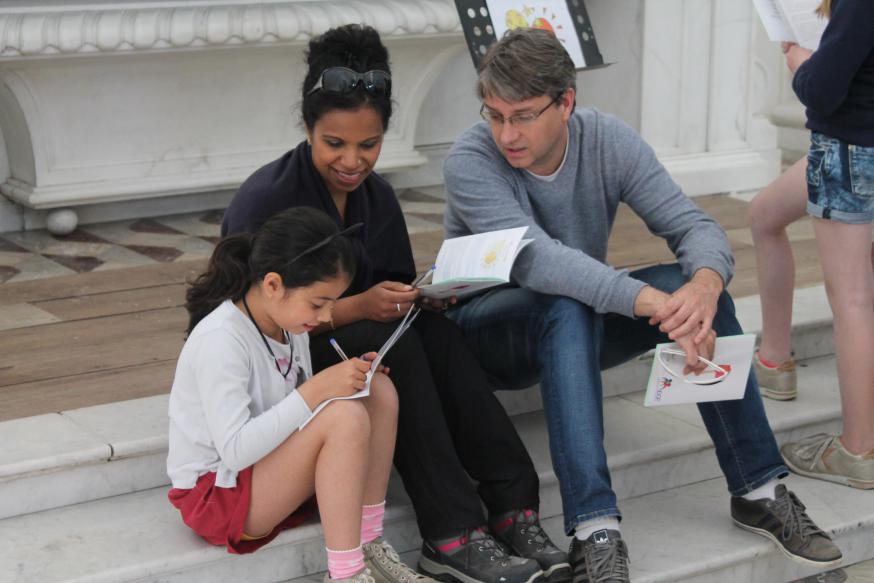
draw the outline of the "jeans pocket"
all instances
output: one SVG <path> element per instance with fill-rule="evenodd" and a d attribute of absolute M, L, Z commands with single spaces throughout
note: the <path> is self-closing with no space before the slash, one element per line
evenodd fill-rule
<path fill-rule="evenodd" d="M 809 186 L 820 187 L 822 180 L 822 168 L 826 153 L 826 149 L 813 143 L 808 153 L 808 161 L 806 173 L 807 182 Z"/>
<path fill-rule="evenodd" d="M 849 149 L 849 159 L 850 179 L 853 193 L 858 196 L 869 198 L 874 196 L 874 147 L 861 147 L 852 145 Z"/>

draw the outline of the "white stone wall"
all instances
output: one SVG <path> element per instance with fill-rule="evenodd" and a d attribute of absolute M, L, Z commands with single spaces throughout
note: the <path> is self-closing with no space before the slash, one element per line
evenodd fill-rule
<path fill-rule="evenodd" d="M 17 0 L 0 4 L 0 124 L 7 146 L 0 168 L 8 167 L 0 191 L 21 206 L 0 205 L 0 231 L 13 224 L 39 228 L 55 209 L 75 208 L 81 223 L 223 206 L 236 186 L 255 168 L 281 154 L 302 139 L 296 107 L 303 70 L 303 49 L 311 36 L 348 21 L 366 22 L 378 28 L 392 56 L 397 107 L 378 168 L 398 187 L 440 184 L 442 160 L 451 142 L 478 117 L 479 104 L 472 92 L 475 78 L 452 0 L 216 0 L 102 1 L 72 6 L 59 0 L 44 2 Z M 760 66 L 761 38 L 750 3 L 727 0 L 588 0 L 587 4 L 608 68 L 580 73 L 578 103 L 614 113 L 642 132 L 681 185 L 691 194 L 758 188 L 777 174 L 777 136 L 765 106 L 774 82 L 769 68 Z"/>

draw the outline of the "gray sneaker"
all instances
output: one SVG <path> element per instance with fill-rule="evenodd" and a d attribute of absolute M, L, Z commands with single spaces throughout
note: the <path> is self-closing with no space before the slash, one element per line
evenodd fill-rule
<path fill-rule="evenodd" d="M 842 553 L 827 534 L 818 527 L 806 514 L 805 507 L 793 492 L 788 490 L 784 484 L 777 484 L 775 499 L 762 499 L 750 501 L 742 497 L 731 497 L 731 515 L 734 522 L 740 527 L 764 536 L 774 541 L 780 550 L 789 557 L 801 563 L 824 567 L 836 566 L 842 560 Z"/>
<path fill-rule="evenodd" d="M 418 573 L 402 562 L 394 548 L 386 541 L 381 536 L 373 541 L 362 545 L 365 566 L 369 569 L 376 583 L 434 583 L 434 580 Z"/>
<path fill-rule="evenodd" d="M 508 512 L 492 519 L 489 529 L 494 538 L 506 548 L 511 554 L 537 561 L 543 571 L 544 576 L 549 583 L 565 583 L 571 580 L 571 571 L 567 553 L 557 548 L 543 529 L 540 524 L 537 512 L 530 509 Z"/>
<path fill-rule="evenodd" d="M 861 455 L 854 455 L 846 450 L 838 437 L 826 434 L 817 434 L 800 441 L 783 445 L 781 452 L 788 466 L 793 472 L 810 477 L 838 483 L 861 489 L 874 489 L 874 451 Z"/>
<path fill-rule="evenodd" d="M 434 544 L 428 541 L 423 542 L 419 564 L 419 571 L 434 579 L 447 582 L 476 583 L 529 583 L 542 578 L 542 570 L 536 561 L 506 554 L 498 543 L 481 529 L 473 529 L 466 532 L 459 540 L 459 544 L 451 549 L 441 550 Z"/>
<path fill-rule="evenodd" d="M 630 578 L 628 566 L 629 561 L 627 547 L 619 532 L 611 529 L 604 529 L 595 532 L 583 542 L 574 536 L 570 548 L 569 555 L 573 576 L 572 583 L 630 583 Z"/>
<path fill-rule="evenodd" d="M 350 577 L 341 579 L 331 579 L 328 572 L 326 572 L 323 579 L 323 583 L 376 583 L 369 569 L 365 568 Z"/>
<path fill-rule="evenodd" d="M 795 361 L 791 359 L 783 363 L 777 368 L 764 367 L 756 353 L 753 359 L 754 368 L 761 395 L 768 398 L 778 400 L 791 400 L 797 397 L 797 378 Z"/>

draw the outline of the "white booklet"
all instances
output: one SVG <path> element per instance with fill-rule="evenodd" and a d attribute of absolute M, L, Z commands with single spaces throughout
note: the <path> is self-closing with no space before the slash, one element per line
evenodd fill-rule
<path fill-rule="evenodd" d="M 654 406 L 742 399 L 745 392 L 753 356 L 755 341 L 755 334 L 743 334 L 717 338 L 713 358 L 708 369 L 698 375 L 693 374 L 683 375 L 685 356 L 675 343 L 664 343 L 656 346 L 654 359 L 646 391 L 644 406 Z"/>
<path fill-rule="evenodd" d="M 420 286 L 422 295 L 429 298 L 444 299 L 455 296 L 462 298 L 486 289 L 508 283 L 513 264 L 518 254 L 531 240 L 522 238 L 529 227 L 520 227 L 449 239 L 444 241 L 438 254 L 431 284 Z"/>
<path fill-rule="evenodd" d="M 792 42 L 810 50 L 814 50 L 818 48 L 821 36 L 827 24 L 827 20 L 816 15 L 815 11 L 821 0 L 753 0 L 758 13 L 770 40 Z"/>
<path fill-rule="evenodd" d="M 313 410 L 311 415 L 300 425 L 299 429 L 303 429 L 313 418 L 331 402 L 339 400 L 346 400 L 363 398 L 370 394 L 370 386 L 373 375 L 375 373 L 384 357 L 402 335 L 407 331 L 421 311 L 419 307 L 412 305 L 396 329 L 379 350 L 376 358 L 372 361 L 370 369 L 367 374 L 365 388 L 351 395 L 343 397 L 337 397 L 323 401 Z"/>

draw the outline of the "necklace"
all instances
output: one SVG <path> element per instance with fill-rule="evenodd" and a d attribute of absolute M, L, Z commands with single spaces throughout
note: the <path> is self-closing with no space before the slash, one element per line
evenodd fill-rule
<path fill-rule="evenodd" d="M 253 317 L 244 294 L 242 301 L 247 314 L 250 320 L 254 325 L 272 358 L 279 373 L 286 379 L 293 365 L 293 348 L 288 333 L 284 330 L 282 330 L 285 340 L 288 344 L 292 353 L 289 358 L 288 366 L 284 373 L 283 372 L 275 355 L 268 342 L 266 337 L 263 333 Z"/>

